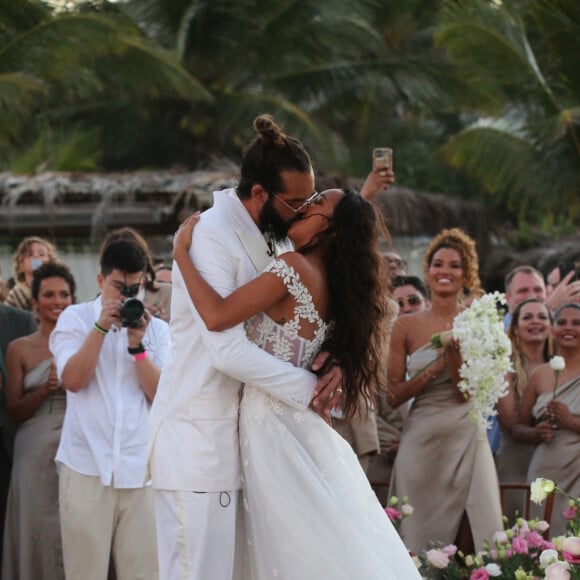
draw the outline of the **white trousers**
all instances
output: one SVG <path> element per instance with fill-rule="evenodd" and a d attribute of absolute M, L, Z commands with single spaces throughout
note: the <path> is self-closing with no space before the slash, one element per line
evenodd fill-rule
<path fill-rule="evenodd" d="M 154 498 L 156 517 L 160 580 L 240 580 L 244 575 L 245 558 L 244 531 L 241 494 L 240 490 L 219 492 L 191 492 L 154 490 Z"/>

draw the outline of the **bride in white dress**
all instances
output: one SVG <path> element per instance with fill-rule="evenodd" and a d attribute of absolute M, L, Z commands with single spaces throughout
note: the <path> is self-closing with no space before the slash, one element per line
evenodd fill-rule
<path fill-rule="evenodd" d="M 375 496 L 349 444 L 312 410 L 301 413 L 246 383 L 240 409 L 239 424 L 250 580 L 318 580 L 322 579 L 409 580 L 421 578 L 404 545 Z M 188 257 L 192 226 L 201 218 L 196 213 L 185 221 L 175 237 L 174 256 L 198 312 L 210 330 L 222 330 L 244 321 L 249 339 L 278 358 L 307 368 L 322 347 L 339 360 L 344 376 L 343 410 L 351 417 L 361 393 L 371 400 L 378 383 L 384 337 L 382 323 L 388 312 L 378 241 L 382 223 L 377 209 L 352 191 L 328 190 L 291 227 L 288 234 L 298 250 L 275 258 L 259 277 L 223 299 L 202 279 Z"/>

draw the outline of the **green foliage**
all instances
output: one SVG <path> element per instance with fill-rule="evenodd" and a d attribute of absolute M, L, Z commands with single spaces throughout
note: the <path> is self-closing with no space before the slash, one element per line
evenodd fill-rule
<path fill-rule="evenodd" d="M 526 221 L 553 228 L 571 221 L 578 224 L 580 220 L 580 100 L 580 73 L 569 52 L 577 53 L 580 40 L 580 8 L 576 0 L 534 0 L 524 4 L 496 4 L 483 0 L 468 0 L 461 2 L 445 0 L 436 39 L 453 58 L 461 74 L 480 90 L 479 98 L 471 109 L 478 119 L 452 137 L 442 149 L 443 156 L 449 163 L 481 182 L 494 199 L 495 204 L 502 207 L 520 223 Z"/>

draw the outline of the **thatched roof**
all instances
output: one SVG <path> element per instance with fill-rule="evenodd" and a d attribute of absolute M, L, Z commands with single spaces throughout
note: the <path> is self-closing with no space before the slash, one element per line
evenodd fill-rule
<path fill-rule="evenodd" d="M 38 234 L 53 238 L 89 236 L 96 240 L 105 230 L 124 225 L 132 225 L 149 234 L 166 234 L 174 232 L 184 213 L 211 205 L 213 191 L 236 185 L 238 178 L 237 168 L 233 166 L 213 171 L 178 172 L 170 171 L 147 171 L 120 173 L 44 173 L 28 176 L 0 173 L 0 233 L 16 236 Z M 381 194 L 376 202 L 384 211 L 392 236 L 433 235 L 445 227 L 461 226 L 478 241 L 481 252 L 489 248 L 490 217 L 481 207 L 447 196 L 414 191 L 394 185 L 387 194 Z M 351 185 L 360 190 L 363 181 L 332 175 L 317 177 L 317 188 L 322 189 Z"/>

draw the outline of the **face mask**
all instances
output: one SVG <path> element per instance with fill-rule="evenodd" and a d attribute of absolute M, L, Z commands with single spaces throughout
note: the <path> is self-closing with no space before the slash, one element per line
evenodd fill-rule
<path fill-rule="evenodd" d="M 31 262 L 31 266 L 32 270 L 35 270 L 39 268 L 42 264 L 43 263 L 41 259 L 37 258 L 32 258 L 30 264 Z"/>

